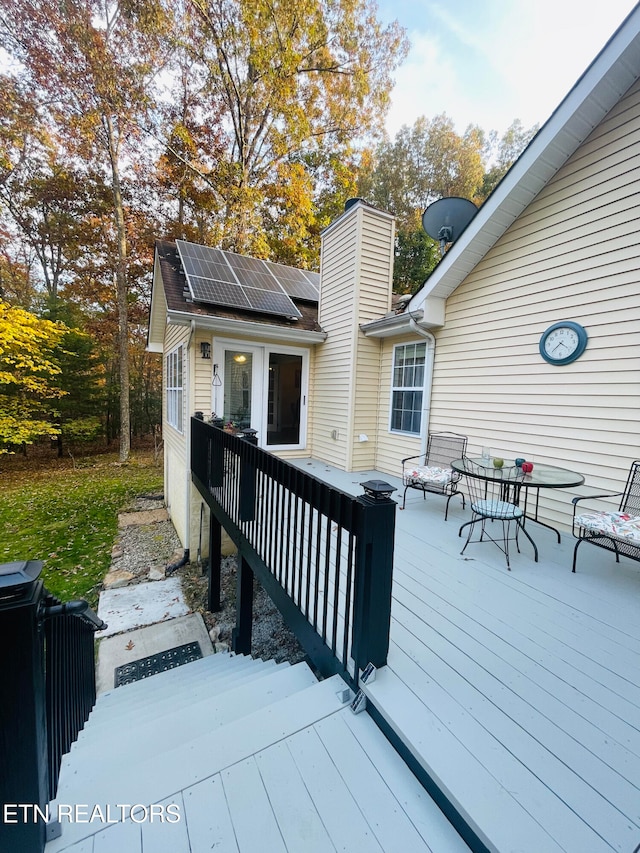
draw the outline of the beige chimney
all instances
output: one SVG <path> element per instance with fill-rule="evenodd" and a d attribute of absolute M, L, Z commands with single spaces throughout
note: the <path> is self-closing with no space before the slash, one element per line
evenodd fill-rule
<path fill-rule="evenodd" d="M 316 348 L 312 400 L 312 455 L 347 471 L 367 470 L 374 467 L 379 401 L 380 369 L 380 339 L 365 337 L 360 330 L 361 324 L 383 317 L 391 308 L 395 223 L 393 216 L 370 205 L 358 198 L 347 202 L 344 213 L 323 231 L 321 251 L 319 323 L 327 333 L 327 340 Z"/>

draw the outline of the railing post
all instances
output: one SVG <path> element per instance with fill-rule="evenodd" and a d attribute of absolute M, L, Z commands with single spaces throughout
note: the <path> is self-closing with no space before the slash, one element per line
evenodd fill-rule
<path fill-rule="evenodd" d="M 215 516 L 213 510 L 209 508 L 210 523 L 209 524 L 209 562 L 208 595 L 207 609 L 211 612 L 217 612 L 221 610 L 221 569 L 222 549 L 221 545 L 222 535 L 222 528 L 220 523 Z"/>
<path fill-rule="evenodd" d="M 237 586 L 236 625 L 232 633 L 232 650 L 238 654 L 251 654 L 252 619 L 253 615 L 253 588 L 254 574 L 247 560 L 239 554 L 237 573 Z"/>
<path fill-rule="evenodd" d="M 377 668 L 386 665 L 389 643 L 396 503 L 390 497 L 395 488 L 386 482 L 376 480 L 362 483 L 366 495 L 356 498 L 362 509 L 360 529 L 358 536 L 355 563 L 354 615 L 352 654 L 358 670 L 362 670 L 370 662 Z"/>
<path fill-rule="evenodd" d="M 0 672 L 2 680 L 2 699 L 0 706 L 0 799 L 4 813 L 0 822 L 0 849 L 20 853 L 38 853 L 44 849 L 46 826 L 42 818 L 48 801 L 48 772 L 43 641 L 40 614 L 43 585 L 38 579 L 42 566 L 37 560 L 0 565 Z M 17 805 L 28 805 L 28 810 L 18 809 Z"/>

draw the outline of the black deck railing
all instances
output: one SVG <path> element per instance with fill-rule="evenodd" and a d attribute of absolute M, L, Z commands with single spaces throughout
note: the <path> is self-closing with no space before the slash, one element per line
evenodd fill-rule
<path fill-rule="evenodd" d="M 45 840 L 47 805 L 56 793 L 61 761 L 87 720 L 96 699 L 94 643 L 95 631 L 105 626 L 85 601 L 62 603 L 49 593 L 38 578 L 42 563 L 31 561 L 0 565 L 0 672 L 3 680 L 2 701 L 0 705 L 0 764 L 0 800 L 8 810 L 9 821 L 0 821 L 0 850 L 10 850 L 16 853 L 38 853 L 44 849 Z"/>
<path fill-rule="evenodd" d="M 234 637 L 234 651 L 250 652 L 252 579 L 254 573 L 271 596 L 316 667 L 324 674 L 340 672 L 355 684 L 359 670 L 371 662 L 378 668 L 386 663 L 389 639 L 392 565 L 396 503 L 388 497 L 392 489 L 353 497 L 244 440 L 195 418 L 191 422 L 191 466 L 193 482 L 211 510 L 209 607 L 214 610 L 219 604 L 220 526 L 225 529 L 238 548 L 238 620 Z"/>

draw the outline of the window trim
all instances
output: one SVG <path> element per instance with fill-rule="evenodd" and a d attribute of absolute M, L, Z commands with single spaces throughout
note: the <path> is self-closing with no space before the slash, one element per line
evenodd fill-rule
<path fill-rule="evenodd" d="M 388 424 L 389 432 L 395 435 L 409 436 L 413 438 L 420 437 L 423 431 L 424 402 L 426 390 L 427 371 L 428 361 L 428 347 L 426 341 L 407 341 L 409 342 L 395 344 L 392 350 L 389 407 L 389 417 Z M 421 345 L 424 346 L 423 380 L 421 385 L 405 386 L 396 386 L 395 382 L 396 360 L 399 350 L 412 346 L 416 347 Z M 398 391 L 417 391 L 421 392 L 422 398 L 419 413 L 419 423 L 417 431 L 410 431 L 393 427 L 394 415 L 394 392 Z"/>
<path fill-rule="evenodd" d="M 166 418 L 166 423 L 179 433 L 184 435 L 184 388 L 185 360 L 184 356 L 185 348 L 183 342 L 166 354 L 165 367 Z"/>

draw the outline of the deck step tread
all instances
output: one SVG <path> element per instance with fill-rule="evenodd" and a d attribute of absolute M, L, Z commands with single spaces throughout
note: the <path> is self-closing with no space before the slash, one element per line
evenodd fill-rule
<path fill-rule="evenodd" d="M 124 767 L 95 778 L 91 786 L 91 801 L 115 807 L 118 803 L 157 803 L 183 789 L 211 776 L 328 715 L 340 709 L 341 703 L 336 694 L 345 683 L 337 675 L 231 722 L 221 728 L 195 738 L 174 748 L 159 750 L 153 755 L 135 765 L 130 765 L 125 761 Z M 87 802 L 88 787 L 82 774 L 73 766 L 61 781 L 56 802 Z M 95 827 L 75 823 L 68 826 L 67 839 L 78 840 L 95 832 Z M 54 840 L 47 848 L 47 853 L 61 849 Z"/>
<path fill-rule="evenodd" d="M 236 655 L 222 654 L 220 655 L 211 655 L 154 675 L 114 688 L 99 695 L 100 708 L 116 709 L 126 699 L 133 707 L 137 702 L 143 705 L 147 703 L 154 690 L 162 691 L 178 683 L 183 684 L 191 680 L 196 681 L 205 677 L 210 678 L 226 677 L 231 673 L 253 668 L 271 667 L 277 665 L 274 661 L 255 660 L 245 655 Z M 207 663 L 212 659 L 218 659 L 213 663 Z"/>
<path fill-rule="evenodd" d="M 192 701 L 226 692 L 245 682 L 266 677 L 270 674 L 291 667 L 288 663 L 268 667 L 252 666 L 243 664 L 228 671 L 221 671 L 214 678 L 207 674 L 195 679 L 189 678 L 160 687 L 154 686 L 150 689 L 148 702 L 144 702 L 142 695 L 137 695 L 134 702 L 128 696 L 123 696 L 121 702 L 106 708 L 102 706 L 99 698 L 89 718 L 91 725 L 97 727 L 117 726 L 125 719 L 128 725 L 147 718 L 145 710 L 152 703 L 154 716 L 160 716 L 173 711 L 177 712 L 190 705 Z M 77 741 L 81 742 L 86 736 L 86 726 Z"/>
<path fill-rule="evenodd" d="M 162 745 L 162 749 L 177 748 L 179 744 L 193 739 L 312 685 L 317 680 L 305 663 L 265 673 L 255 673 L 253 677 L 240 682 L 230 689 L 217 695 L 209 693 L 202 697 L 192 696 L 192 702 L 177 711 L 169 704 L 165 712 L 158 717 L 155 704 L 151 713 L 148 709 L 142 719 L 124 727 L 118 723 L 112 730 L 96 729 L 89 724 L 85 730 L 85 736 L 63 760 L 63 770 L 72 765 L 78 769 L 84 766 L 83 777 L 88 784 L 92 777 L 120 764 L 143 761 Z M 105 752 L 104 744 L 106 739 L 110 744 L 109 752 Z"/>

